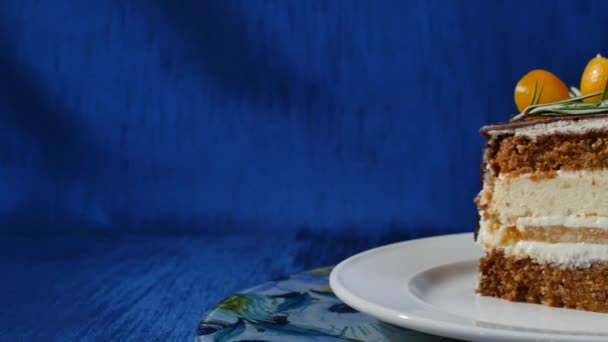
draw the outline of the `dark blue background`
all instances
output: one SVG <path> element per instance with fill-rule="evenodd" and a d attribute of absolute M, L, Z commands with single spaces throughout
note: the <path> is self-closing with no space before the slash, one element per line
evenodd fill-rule
<path fill-rule="evenodd" d="M 505 120 L 515 112 L 511 93 L 518 78 L 533 68 L 547 68 L 575 86 L 587 61 L 599 52 L 608 53 L 608 31 L 605 25 L 607 1 L 381 1 L 27 0 L 0 1 L 0 228 L 3 235 L 1 273 L 9 279 L 0 284 L 6 308 L 0 311 L 0 339 L 37 338 L 189 338 L 199 314 L 229 292 L 284 274 L 337 261 L 357 251 L 387 242 L 426 235 L 473 230 L 476 216 L 472 200 L 479 188 L 480 125 Z"/>

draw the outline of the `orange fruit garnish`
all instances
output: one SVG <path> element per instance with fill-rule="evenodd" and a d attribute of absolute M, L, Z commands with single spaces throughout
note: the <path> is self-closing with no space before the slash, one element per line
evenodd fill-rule
<path fill-rule="evenodd" d="M 585 95 L 597 92 L 602 92 L 604 89 L 608 80 L 608 59 L 603 57 L 599 53 L 597 56 L 589 61 L 584 71 L 581 79 L 580 90 L 582 95 Z M 593 102 L 601 100 L 601 94 L 584 100 L 586 102 Z"/>
<path fill-rule="evenodd" d="M 514 97 L 517 108 L 521 112 L 530 105 L 548 103 L 564 100 L 569 98 L 569 91 L 566 85 L 555 75 L 547 70 L 537 69 L 529 72 L 520 79 L 515 88 Z"/>

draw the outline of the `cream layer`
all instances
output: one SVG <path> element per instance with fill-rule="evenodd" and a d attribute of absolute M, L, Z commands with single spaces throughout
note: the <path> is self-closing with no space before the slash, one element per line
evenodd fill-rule
<path fill-rule="evenodd" d="M 535 218 L 542 217 L 560 217 L 585 216 L 608 217 L 608 170 L 599 170 L 595 171 L 558 171 L 555 177 L 540 179 L 530 174 L 516 176 L 502 175 L 485 184 L 480 197 L 485 205 L 487 212 L 495 215 L 501 224 L 515 226 L 518 218 L 527 217 Z M 487 196 L 483 196 L 485 192 L 489 192 Z"/>
<path fill-rule="evenodd" d="M 482 219 L 480 226 L 477 242 L 487 251 L 494 249 L 500 249 L 506 254 L 519 258 L 530 257 L 540 263 L 560 264 L 566 267 L 585 267 L 595 262 L 608 262 L 608 245 L 604 244 L 580 243 L 551 243 L 536 241 L 513 241 L 508 238 L 508 231 L 506 227 Z M 570 221 L 575 218 L 569 218 Z"/>
<path fill-rule="evenodd" d="M 532 241 L 520 241 L 513 244 L 501 247 L 505 254 L 520 258 L 529 257 L 541 263 L 557 264 L 566 267 L 587 267 L 596 262 L 604 262 L 608 261 L 608 245 L 600 244 L 572 243 L 548 243 Z"/>
<path fill-rule="evenodd" d="M 480 204 L 488 212 L 480 211 L 481 220 L 477 242 L 486 250 L 497 248 L 503 250 L 506 254 L 518 257 L 530 256 L 539 262 L 561 264 L 567 266 L 585 266 L 597 261 L 608 261 L 608 245 L 587 243 L 551 243 L 532 241 L 514 241 L 508 237 L 508 228 L 515 227 L 522 232 L 529 227 L 544 227 L 559 226 L 571 228 L 591 228 L 608 229 L 608 170 L 598 170 L 596 171 L 559 171 L 555 177 L 540 179 L 532 175 L 508 176 L 487 179 L 480 195 Z"/>
<path fill-rule="evenodd" d="M 523 231 L 528 227 L 560 226 L 570 228 L 594 228 L 608 230 L 608 217 L 590 216 L 545 216 L 543 217 L 521 217 L 516 220 L 516 226 L 518 230 Z"/>

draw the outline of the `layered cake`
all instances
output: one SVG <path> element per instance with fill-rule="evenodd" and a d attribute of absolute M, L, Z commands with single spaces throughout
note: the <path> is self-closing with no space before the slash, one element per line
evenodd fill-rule
<path fill-rule="evenodd" d="M 600 312 L 608 312 L 608 86 L 605 81 L 594 88 L 585 83 L 586 93 L 574 88 L 565 95 L 561 95 L 565 86 L 555 81 L 556 76 L 537 73 L 535 77 L 520 81 L 535 90 L 527 92 L 516 88 L 516 102 L 521 113 L 506 123 L 486 126 L 480 130 L 487 140 L 482 166 L 483 187 L 476 199 L 479 212 L 479 226 L 475 235 L 476 241 L 486 252 L 479 264 L 480 277 L 477 292 L 481 295 L 498 297 L 503 299 Z M 546 91 L 554 97 L 549 100 L 543 100 Z M 527 94 L 528 99 L 517 99 Z"/>

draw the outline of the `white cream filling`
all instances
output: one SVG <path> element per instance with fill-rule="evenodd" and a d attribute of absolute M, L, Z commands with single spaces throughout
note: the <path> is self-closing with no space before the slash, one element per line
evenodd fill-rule
<path fill-rule="evenodd" d="M 497 214 L 499 222 L 505 225 L 515 225 L 518 218 L 523 217 L 539 218 L 544 217 L 599 216 L 608 216 L 608 170 L 599 170 L 595 171 L 558 171 L 557 177 L 546 179 L 535 180 L 531 174 L 513 177 L 507 176 L 500 176 L 494 180 L 492 188 L 484 188 L 484 191 L 492 191 L 492 200 L 488 205 L 489 211 Z M 604 220 L 597 224 L 605 224 Z"/>
<path fill-rule="evenodd" d="M 479 227 L 477 239 L 477 243 L 482 246 L 485 250 L 489 250 L 500 246 L 505 230 L 503 229 L 492 230 L 490 226 L 491 224 L 488 220 L 481 219 L 479 223 Z"/>
<path fill-rule="evenodd" d="M 595 131 L 604 131 L 608 130 L 608 120 L 605 118 L 595 118 L 593 119 L 571 120 L 567 120 L 544 123 L 538 123 L 534 125 L 516 128 L 489 131 L 488 134 L 494 136 L 505 134 L 513 134 L 516 136 L 525 136 L 531 138 L 535 138 L 539 136 L 543 136 L 557 134 L 582 134 Z"/>
<path fill-rule="evenodd" d="M 519 231 L 524 231 L 526 227 L 543 226 L 561 226 L 569 228 L 585 228 L 608 229 L 608 217 L 604 217 L 594 216 L 590 217 L 578 216 L 545 216 L 543 217 L 521 217 L 516 219 L 516 226 Z"/>
<path fill-rule="evenodd" d="M 556 177 L 546 179 L 534 180 L 531 174 L 513 177 L 503 176 L 485 182 L 479 202 L 486 205 L 489 212 L 494 214 L 496 221 L 481 220 L 477 242 L 486 250 L 497 248 L 502 249 L 508 254 L 520 257 L 529 256 L 539 262 L 562 264 L 569 266 L 585 266 L 594 261 L 608 261 L 608 245 L 584 243 L 549 243 L 529 241 L 521 241 L 513 243 L 505 243 L 506 228 L 515 226 L 523 232 L 527 227 L 540 226 L 563 226 L 571 228 L 591 228 L 608 229 L 608 170 L 599 170 L 595 171 L 559 171 Z M 490 192 L 491 196 L 484 196 L 483 192 Z"/>
<path fill-rule="evenodd" d="M 514 244 L 500 247 L 507 255 L 524 258 L 528 256 L 540 263 L 547 263 L 575 267 L 588 267 L 592 262 L 603 261 L 608 261 L 608 245 L 600 244 L 574 243 L 549 243 L 529 241 L 520 241 Z"/>

